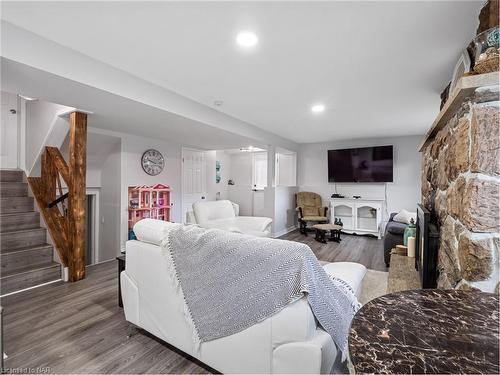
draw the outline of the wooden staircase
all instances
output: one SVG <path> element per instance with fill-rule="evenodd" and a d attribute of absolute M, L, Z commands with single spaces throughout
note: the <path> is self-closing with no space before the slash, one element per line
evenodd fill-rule
<path fill-rule="evenodd" d="M 53 247 L 47 243 L 47 230 L 41 227 L 39 213 L 34 211 L 34 199 L 28 196 L 28 185 L 24 180 L 24 175 L 22 171 L 10 170 L 0 170 L 0 280 L 0 296 L 48 282 L 61 279 L 61 265 L 53 261 Z"/>

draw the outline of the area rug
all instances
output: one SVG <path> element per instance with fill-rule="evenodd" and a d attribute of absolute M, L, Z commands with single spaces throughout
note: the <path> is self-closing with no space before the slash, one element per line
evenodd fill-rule
<path fill-rule="evenodd" d="M 363 305 L 373 299 L 383 295 L 387 293 L 388 272 L 379 271 L 373 270 L 368 269 L 366 274 L 363 280 L 363 285 L 361 294 L 359 300 Z"/>
<path fill-rule="evenodd" d="M 388 283 L 388 272 L 367 269 L 362 285 L 362 291 L 360 297 L 358 298 L 359 302 L 363 305 L 372 300 L 387 293 Z M 323 265 L 327 264 L 330 262 L 322 261 L 318 261 Z"/>

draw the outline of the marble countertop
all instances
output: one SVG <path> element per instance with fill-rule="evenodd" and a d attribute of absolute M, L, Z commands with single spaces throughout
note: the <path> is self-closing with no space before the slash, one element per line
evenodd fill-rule
<path fill-rule="evenodd" d="M 419 289 L 385 295 L 372 300 L 361 308 L 353 319 L 349 339 L 350 359 L 356 373 L 496 373 L 500 373 L 499 360 L 499 296 L 495 294 L 467 291 L 427 289 Z"/>

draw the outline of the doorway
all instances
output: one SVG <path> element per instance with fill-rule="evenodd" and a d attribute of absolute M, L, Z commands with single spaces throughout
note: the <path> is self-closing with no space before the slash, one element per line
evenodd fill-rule
<path fill-rule="evenodd" d="M 99 193 L 98 189 L 87 189 L 86 202 L 86 254 L 85 261 L 86 265 L 92 265 L 100 262 L 99 255 Z"/>
<path fill-rule="evenodd" d="M 268 154 L 265 150 L 264 152 L 256 152 L 252 153 L 252 216 L 265 216 L 266 212 L 265 199 L 265 189 L 268 185 L 267 180 L 267 174 Z"/>
<path fill-rule="evenodd" d="M 94 251 L 93 230 L 93 215 L 94 217 L 93 208 L 93 195 L 86 195 L 86 206 L 86 258 L 85 256 L 86 265 L 90 265 L 94 263 Z"/>
<path fill-rule="evenodd" d="M 192 210 L 192 204 L 200 200 L 204 200 L 206 197 L 206 162 L 205 151 L 187 148 L 182 148 L 182 217 L 182 222 L 186 222 L 186 212 Z"/>

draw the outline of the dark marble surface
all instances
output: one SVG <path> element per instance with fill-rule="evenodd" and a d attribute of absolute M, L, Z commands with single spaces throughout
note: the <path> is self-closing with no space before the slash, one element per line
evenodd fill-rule
<path fill-rule="evenodd" d="M 350 359 L 356 373 L 398 373 L 402 374 L 419 373 L 499 373 L 499 295 L 479 292 L 428 289 L 426 290 L 413 290 L 390 294 L 374 299 L 362 307 L 353 319 L 349 339 Z"/>

